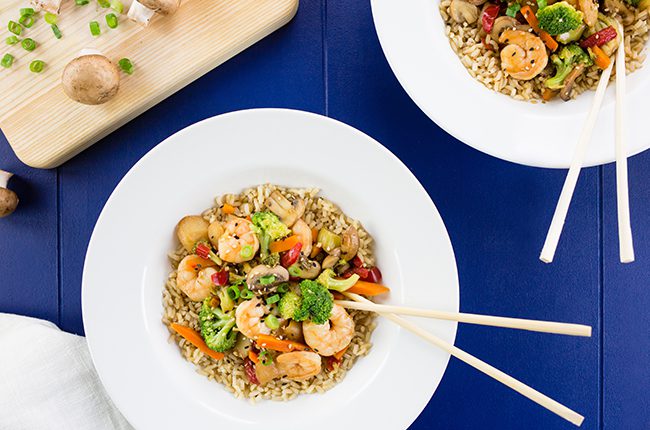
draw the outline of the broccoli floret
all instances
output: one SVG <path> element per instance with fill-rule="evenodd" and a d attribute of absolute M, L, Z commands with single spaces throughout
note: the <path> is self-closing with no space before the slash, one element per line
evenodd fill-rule
<path fill-rule="evenodd" d="M 269 246 L 272 241 L 280 239 L 290 234 L 291 233 L 288 227 L 283 223 L 279 219 L 276 215 L 271 212 L 257 212 L 252 215 L 251 220 L 254 225 L 257 229 L 257 232 L 260 237 L 260 255 L 263 260 L 269 256 Z"/>
<path fill-rule="evenodd" d="M 316 281 L 310 280 L 303 280 L 300 285 L 302 299 L 299 310 L 296 315 L 299 319 L 308 316 L 310 320 L 316 324 L 323 324 L 329 320 L 333 306 L 333 297 L 326 287 Z"/>
<path fill-rule="evenodd" d="M 203 302 L 201 310 L 199 314 L 199 318 L 201 334 L 207 345 L 210 349 L 220 352 L 224 352 L 231 349 L 235 346 L 237 337 L 237 332 L 232 329 L 235 327 L 236 321 L 234 315 L 230 312 L 223 312 L 219 307 L 213 308 L 210 305 L 211 298 L 207 297 Z"/>
<path fill-rule="evenodd" d="M 551 56 L 551 60 L 556 67 L 556 75 L 546 80 L 546 86 L 551 89 L 560 89 L 564 87 L 566 78 L 576 65 L 582 64 L 585 66 L 589 66 L 594 63 L 586 52 L 576 44 L 564 46 L 559 53 Z"/>
<path fill-rule="evenodd" d="M 331 269 L 326 269 L 318 276 L 317 281 L 324 285 L 328 289 L 342 292 L 352 287 L 359 279 L 359 275 L 355 274 L 346 279 L 335 279 L 336 273 Z"/>
<path fill-rule="evenodd" d="M 625 2 L 635 7 L 638 7 L 640 3 L 640 0 L 625 0 Z"/>
<path fill-rule="evenodd" d="M 282 318 L 287 319 L 293 319 L 299 321 L 306 319 L 306 315 L 302 318 L 303 315 L 299 313 L 301 306 L 302 299 L 299 295 L 291 291 L 289 291 L 283 295 L 278 304 L 278 309 Z"/>
<path fill-rule="evenodd" d="M 539 23 L 538 27 L 552 35 L 557 35 L 565 33 L 577 28 L 583 23 L 583 15 L 572 6 L 564 0 L 541 9 L 537 11 L 537 16 Z"/>

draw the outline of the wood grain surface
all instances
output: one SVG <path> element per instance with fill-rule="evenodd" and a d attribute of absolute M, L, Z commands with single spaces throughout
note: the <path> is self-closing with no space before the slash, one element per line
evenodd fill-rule
<path fill-rule="evenodd" d="M 0 10 L 1 37 L 5 48 L 2 54 L 11 53 L 16 59 L 11 69 L 0 68 L 0 127 L 19 158 L 28 165 L 39 168 L 54 168 L 151 107 L 290 21 L 297 11 L 298 0 L 185 0 L 178 12 L 170 17 L 155 16 L 146 29 L 132 22 L 122 14 L 118 29 L 109 29 L 104 18 L 111 10 L 99 8 L 94 1 L 85 6 L 76 6 L 73 0 L 64 1 L 58 24 L 63 36 L 58 41 L 41 14 L 32 28 L 24 29 L 20 38 L 30 37 L 39 44 L 35 51 L 27 52 L 19 44 L 12 46 L 4 45 L 4 39 L 11 35 L 5 26 L 9 20 L 18 21 L 20 8 L 28 5 L 27 1 L 4 0 Z M 84 48 L 98 49 L 115 63 L 125 57 L 131 59 L 136 69 L 133 75 L 123 74 L 118 95 L 106 104 L 98 106 L 87 106 L 71 101 L 63 92 L 60 81 L 64 66 Z M 37 59 L 44 61 L 47 68 L 39 75 L 29 72 L 29 63 Z M 102 34 L 95 38 L 90 34 L 89 23 L 94 20 L 100 23 Z"/>

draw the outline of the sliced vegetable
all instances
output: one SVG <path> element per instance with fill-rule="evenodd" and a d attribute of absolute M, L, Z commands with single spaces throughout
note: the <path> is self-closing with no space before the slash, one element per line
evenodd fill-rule
<path fill-rule="evenodd" d="M 108 0 L 97 0 L 97 4 L 98 3 L 100 7 L 105 8 L 109 8 L 110 6 L 110 1 Z"/>
<path fill-rule="evenodd" d="M 229 272 L 225 269 L 218 272 L 214 273 L 211 277 L 212 282 L 216 285 L 219 286 L 226 286 L 229 280 Z"/>
<path fill-rule="evenodd" d="M 275 315 L 270 314 L 266 317 L 264 321 L 266 326 L 270 329 L 272 330 L 276 330 L 280 327 L 280 323 L 278 319 Z"/>
<path fill-rule="evenodd" d="M 57 24 L 58 20 L 58 16 L 49 12 L 46 12 L 44 16 L 44 20 L 49 24 Z"/>
<path fill-rule="evenodd" d="M 342 359 L 342 358 L 348 349 L 349 347 L 349 345 L 343 349 L 334 354 L 333 356 L 336 360 L 340 362 Z"/>
<path fill-rule="evenodd" d="M 35 21 L 33 16 L 22 16 L 19 18 L 19 22 L 23 27 L 27 28 L 31 28 L 33 25 Z"/>
<path fill-rule="evenodd" d="M 289 340 L 278 339 L 270 335 L 259 334 L 256 340 L 256 346 L 261 349 L 268 349 L 281 352 L 303 351 L 308 349 L 308 347 L 301 343 Z"/>
<path fill-rule="evenodd" d="M 113 13 L 108 13 L 105 18 L 107 25 L 109 28 L 113 29 L 117 28 L 119 24 L 117 15 Z"/>
<path fill-rule="evenodd" d="M 335 249 L 340 247 L 342 243 L 342 237 L 334 233 L 323 227 L 320 230 L 317 237 L 317 243 L 328 253 Z"/>
<path fill-rule="evenodd" d="M 283 267 L 287 268 L 297 262 L 300 256 L 302 247 L 302 243 L 298 242 L 289 250 L 281 256 L 280 263 Z"/>
<path fill-rule="evenodd" d="M 36 43 L 33 39 L 29 38 L 27 38 L 23 40 L 21 44 L 22 44 L 23 49 L 30 52 L 34 50 L 36 47 Z"/>
<path fill-rule="evenodd" d="M 506 15 L 513 18 L 516 17 L 517 13 L 520 11 L 521 7 L 520 3 L 514 2 L 507 7 L 506 11 Z"/>
<path fill-rule="evenodd" d="M 238 286 L 232 285 L 234 286 L 230 286 L 227 290 L 227 293 L 231 299 L 235 301 L 239 299 L 240 297 L 241 292 Z"/>
<path fill-rule="evenodd" d="M 56 24 L 51 25 L 51 27 L 54 34 L 57 39 L 61 39 L 62 38 L 62 34 L 60 30 Z"/>
<path fill-rule="evenodd" d="M 91 21 L 89 24 L 90 31 L 93 36 L 96 37 L 100 35 L 101 33 L 101 31 L 99 23 L 96 21 Z"/>
<path fill-rule="evenodd" d="M 222 207 L 222 213 L 229 215 L 235 213 L 236 209 L 235 207 L 227 203 L 224 203 Z"/>
<path fill-rule="evenodd" d="M 542 93 L 542 99 L 545 101 L 549 101 L 556 97 L 558 93 L 558 91 L 553 90 L 549 88 L 545 88 Z"/>
<path fill-rule="evenodd" d="M 19 11 L 21 17 L 24 16 L 31 16 L 35 14 L 35 10 L 32 8 L 21 8 Z"/>
<path fill-rule="evenodd" d="M 79 6 L 81 6 L 89 4 L 89 1 L 91 0 L 75 0 L 75 4 Z"/>
<path fill-rule="evenodd" d="M 592 47 L 588 48 L 593 55 L 593 59 L 595 64 L 600 68 L 604 70 L 609 67 L 611 60 L 607 55 L 601 48 L 597 46 Z"/>
<path fill-rule="evenodd" d="M 488 34 L 492 29 L 494 22 L 498 16 L 500 11 L 500 6 L 492 4 L 484 8 L 481 18 L 481 21 L 483 29 Z"/>
<path fill-rule="evenodd" d="M 579 43 L 582 48 L 588 48 L 596 46 L 600 47 L 610 41 L 616 39 L 617 35 L 617 31 L 612 26 L 608 26 L 584 39 L 584 40 Z"/>
<path fill-rule="evenodd" d="M 252 291 L 247 288 L 246 288 L 242 290 L 240 294 L 240 298 L 245 299 L 243 300 L 248 300 L 252 299 L 255 295 Z"/>
<path fill-rule="evenodd" d="M 366 280 L 373 283 L 381 283 L 382 279 L 382 274 L 379 268 L 375 266 L 370 269 Z"/>
<path fill-rule="evenodd" d="M 536 2 L 538 6 L 538 10 L 545 9 L 543 8 L 547 7 L 547 0 L 537 0 Z"/>
<path fill-rule="evenodd" d="M 19 36 L 22 32 L 22 26 L 19 24 L 13 21 L 9 21 L 8 26 L 8 30 L 12 33 Z"/>
<path fill-rule="evenodd" d="M 14 61 L 14 57 L 10 54 L 5 54 L 1 61 L 0 60 L 0 65 L 5 68 L 9 68 L 12 67 Z"/>
<path fill-rule="evenodd" d="M 195 244 L 194 250 L 193 248 L 193 253 L 204 259 L 208 259 L 212 261 L 217 265 L 221 265 L 223 262 L 213 251 L 206 241 L 200 241 Z"/>
<path fill-rule="evenodd" d="M 359 280 L 350 288 L 345 291 L 351 293 L 358 294 L 366 296 L 375 296 L 385 294 L 391 290 L 389 288 L 383 285 Z"/>
<path fill-rule="evenodd" d="M 13 45 L 17 44 L 20 40 L 17 36 L 13 35 L 14 36 L 7 37 L 5 41 L 7 45 Z"/>
<path fill-rule="evenodd" d="M 294 247 L 298 243 L 300 243 L 300 237 L 297 235 L 292 235 L 283 240 L 275 241 L 270 243 L 269 248 L 270 252 L 274 253 L 278 253 L 287 251 Z"/>
<path fill-rule="evenodd" d="M 559 45 L 551 35 L 545 31 L 540 29 L 538 20 L 535 14 L 530 6 L 526 5 L 521 8 L 521 12 L 528 23 L 538 35 L 549 49 L 553 52 L 557 49 Z"/>
<path fill-rule="evenodd" d="M 255 367 L 256 367 L 254 362 L 249 358 L 249 359 L 245 360 L 244 363 L 245 372 L 248 379 L 250 383 L 257 385 L 261 384 L 257 378 Z M 259 363 L 259 358 L 258 361 Z"/>
<path fill-rule="evenodd" d="M 133 74 L 134 70 L 134 66 L 132 62 L 127 58 L 123 58 L 119 60 L 118 65 L 123 72 L 129 74 L 129 75 Z"/>
<path fill-rule="evenodd" d="M 259 362 L 259 358 L 257 353 L 254 351 L 249 349 L 248 353 L 248 357 L 250 360 L 251 361 L 256 364 Z"/>
<path fill-rule="evenodd" d="M 280 300 L 280 298 L 279 294 L 274 294 L 266 299 L 266 304 L 269 305 L 276 303 Z"/>
<path fill-rule="evenodd" d="M 174 323 L 172 323 L 171 328 L 189 342 L 196 347 L 203 353 L 207 355 L 216 360 L 221 360 L 224 356 L 224 354 L 216 351 L 211 350 L 206 344 L 198 332 L 189 327 Z"/>
<path fill-rule="evenodd" d="M 111 0 L 110 3 L 110 7 L 119 14 L 122 14 L 124 9 L 124 6 L 122 2 L 118 0 Z"/>
<path fill-rule="evenodd" d="M 264 366 L 268 366 L 272 364 L 273 364 L 273 358 L 267 350 L 262 350 L 258 355 L 259 364 L 260 363 Z"/>

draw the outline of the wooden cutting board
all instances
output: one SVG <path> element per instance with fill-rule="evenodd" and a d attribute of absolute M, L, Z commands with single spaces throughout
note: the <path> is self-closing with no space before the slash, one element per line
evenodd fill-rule
<path fill-rule="evenodd" d="M 57 40 L 41 14 L 31 29 L 24 29 L 21 38 L 30 37 L 39 44 L 35 51 L 27 52 L 19 45 L 7 46 L 3 40 L 10 35 L 6 27 L 9 20 L 18 21 L 20 7 L 27 7 L 28 0 L 3 0 L 0 12 L 0 57 L 10 52 L 16 59 L 11 69 L 0 68 L 0 127 L 19 158 L 28 165 L 39 168 L 54 168 L 151 107 L 290 21 L 297 11 L 298 0 L 185 0 L 177 13 L 170 17 L 155 16 L 145 29 L 121 15 L 118 29 L 109 29 L 104 18 L 111 10 L 99 8 L 94 0 L 85 6 L 76 6 L 74 0 L 64 0 L 58 24 L 64 37 Z M 87 106 L 71 101 L 63 92 L 60 81 L 64 66 L 83 48 L 98 49 L 114 62 L 126 57 L 132 60 L 136 69 L 134 75 L 123 74 L 118 95 L 106 104 L 98 106 Z M 40 75 L 29 72 L 29 64 L 36 59 L 44 61 L 47 67 Z M 102 33 L 98 38 L 91 35 L 88 24 L 94 20 L 100 23 Z"/>

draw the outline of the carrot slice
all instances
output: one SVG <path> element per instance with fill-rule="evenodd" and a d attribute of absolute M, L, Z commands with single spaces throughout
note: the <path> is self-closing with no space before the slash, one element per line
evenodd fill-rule
<path fill-rule="evenodd" d="M 254 363 L 256 364 L 259 363 L 259 359 L 258 354 L 253 351 L 254 350 L 249 350 L 248 354 L 248 358 Z"/>
<path fill-rule="evenodd" d="M 589 48 L 594 55 L 594 63 L 600 68 L 604 70 L 609 67 L 611 60 L 607 55 L 599 46 L 594 46 Z"/>
<path fill-rule="evenodd" d="M 545 88 L 542 93 L 542 99 L 545 101 L 549 101 L 554 98 L 557 94 L 557 93 L 558 92 L 548 88 Z"/>
<path fill-rule="evenodd" d="M 311 228 L 312 235 L 313 241 L 314 242 L 316 242 L 318 237 L 319 229 L 315 228 Z"/>
<path fill-rule="evenodd" d="M 375 296 L 387 293 L 391 290 L 389 288 L 383 285 L 364 281 L 357 281 L 352 287 L 345 291 L 346 292 L 358 294 L 366 296 Z"/>
<path fill-rule="evenodd" d="M 310 254 L 310 258 L 312 259 L 316 257 L 320 252 L 322 249 L 320 246 L 316 245 L 314 246 L 313 246 Z"/>
<path fill-rule="evenodd" d="M 234 214 L 236 209 L 235 207 L 229 204 L 225 203 L 222 208 L 222 212 L 225 214 Z"/>
<path fill-rule="evenodd" d="M 549 49 L 553 52 L 557 49 L 559 45 L 551 35 L 545 31 L 539 28 L 539 23 L 537 18 L 535 14 L 530 6 L 527 5 L 522 7 L 520 11 L 528 23 L 539 36 Z"/>
<path fill-rule="evenodd" d="M 203 340 L 200 334 L 196 331 L 189 327 L 174 323 L 172 323 L 171 326 L 173 330 L 184 338 L 200 350 L 200 351 L 216 360 L 221 360 L 224 356 L 224 354 L 213 350 L 208 347 Z"/>
<path fill-rule="evenodd" d="M 292 235 L 282 240 L 276 241 L 270 243 L 269 248 L 272 253 L 276 253 L 288 251 L 300 241 L 300 237 L 297 235 Z"/>
<path fill-rule="evenodd" d="M 349 347 L 349 345 L 343 349 L 334 354 L 333 356 L 339 363 L 342 359 L 342 358 L 348 349 Z"/>
<path fill-rule="evenodd" d="M 303 351 L 309 348 L 305 345 L 295 341 L 287 340 L 281 340 L 269 335 L 259 335 L 256 341 L 256 346 L 261 349 L 268 349 L 282 352 Z"/>

